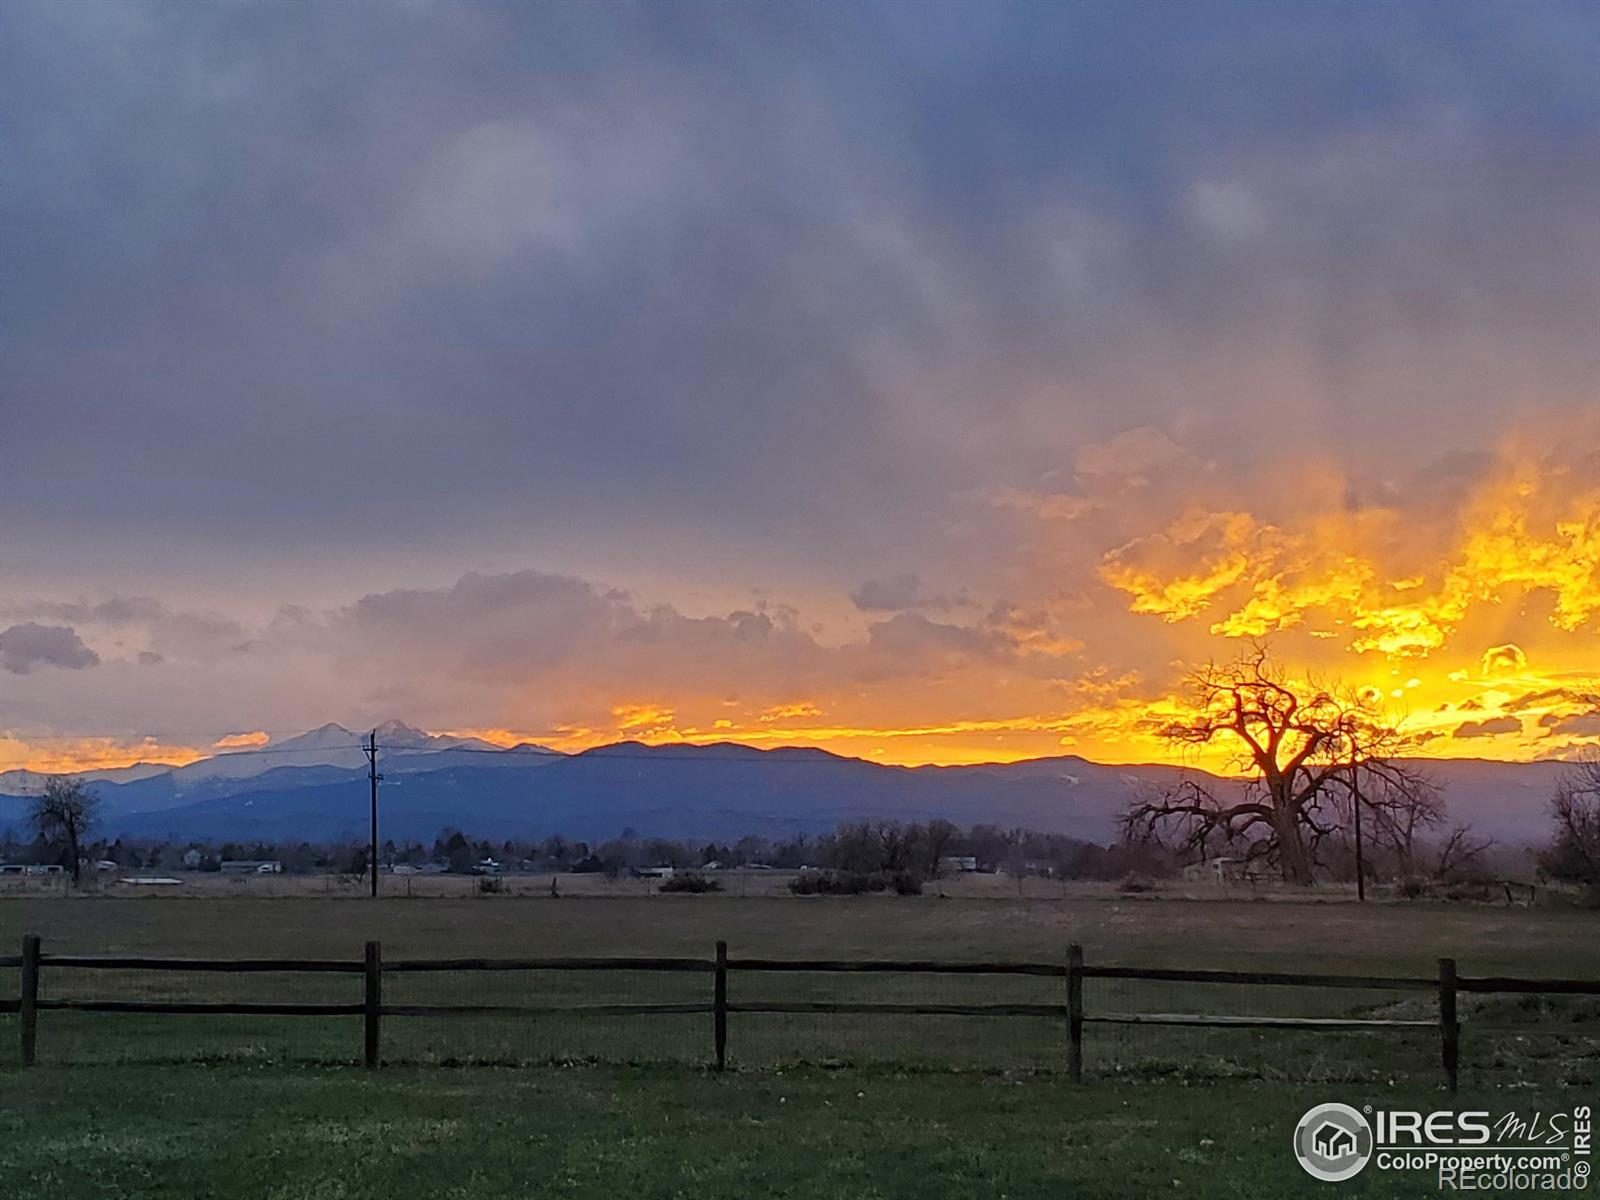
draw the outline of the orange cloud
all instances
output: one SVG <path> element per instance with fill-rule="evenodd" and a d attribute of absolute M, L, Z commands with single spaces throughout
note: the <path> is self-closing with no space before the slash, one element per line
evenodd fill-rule
<path fill-rule="evenodd" d="M 216 740 L 213 744 L 213 748 L 221 750 L 257 747 L 265 745 L 270 741 L 269 735 L 261 731 L 255 731 L 230 734 Z"/>
<path fill-rule="evenodd" d="M 1442 648 L 1475 609 L 1513 595 L 1548 597 L 1550 626 L 1568 632 L 1587 627 L 1600 613 L 1600 486 L 1573 489 L 1574 479 L 1524 464 L 1483 485 L 1461 515 L 1449 542 L 1421 572 L 1406 560 L 1403 516 L 1393 508 L 1317 517 L 1294 529 L 1271 524 L 1245 512 L 1190 512 L 1158 534 L 1138 539 L 1106 554 L 1099 571 L 1102 580 L 1127 595 L 1129 610 L 1176 623 L 1214 611 L 1210 632 L 1229 638 L 1257 637 L 1316 621 L 1347 628 L 1350 649 L 1393 656 L 1425 656 Z"/>
<path fill-rule="evenodd" d="M 611 711 L 618 732 L 629 737 L 649 737 L 674 738 L 678 735 L 675 726 L 676 714 L 673 708 L 655 704 L 623 704 L 614 706 Z"/>
<path fill-rule="evenodd" d="M 140 763 L 155 763 L 182 766 L 207 756 L 208 751 L 188 746 L 166 744 L 154 739 L 129 740 L 110 738 L 65 738 L 34 741 L 22 736 L 0 737 L 0 770 L 20 769 L 46 774 L 69 774 L 91 770 L 125 767 Z"/>
<path fill-rule="evenodd" d="M 800 702 L 771 707 L 760 713 L 758 720 L 764 723 L 822 715 L 822 709 L 809 702 Z M 731 726 L 733 722 L 726 722 L 724 727 Z"/>
<path fill-rule="evenodd" d="M 568 751 L 620 740 L 808 745 L 903 763 L 1006 760 L 1075 751 L 1107 762 L 1171 759 L 1159 731 L 1181 708 L 1181 677 L 1194 664 L 1235 654 L 1240 638 L 1268 638 L 1283 663 L 1393 705 L 1425 755 L 1473 752 L 1508 758 L 1561 757 L 1600 740 L 1590 695 L 1600 691 L 1600 471 L 1531 458 L 1449 465 L 1444 485 L 1355 485 L 1327 463 L 1292 464 L 1263 481 L 1198 469 L 1174 481 L 1164 439 L 1143 433 L 1080 456 L 1074 478 L 1094 519 L 1067 520 L 1063 497 L 1031 492 L 988 497 L 984 520 L 1034 523 L 1019 561 L 938 621 L 918 611 L 862 620 L 855 605 L 839 627 L 776 604 L 707 618 L 576 580 L 533 573 L 465 577 L 451 588 L 377 594 L 325 618 L 278 623 L 266 634 L 310 655 L 358 644 L 353 669 L 367 694 L 423 675 L 448 682 L 427 693 L 437 710 L 402 713 L 504 746 L 530 740 Z M 12 761 L 80 769 L 157 757 L 186 762 L 208 751 L 262 744 L 265 734 L 240 731 L 200 749 L 111 742 L 11 744 Z"/>
<path fill-rule="evenodd" d="M 1526 669 L 1528 662 L 1526 653 L 1516 644 L 1508 643 L 1492 647 L 1484 652 L 1481 662 L 1482 670 L 1485 675 L 1506 674 L 1516 674 Z"/>

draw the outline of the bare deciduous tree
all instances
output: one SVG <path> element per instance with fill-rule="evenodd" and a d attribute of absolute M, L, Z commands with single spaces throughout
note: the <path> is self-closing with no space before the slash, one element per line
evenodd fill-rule
<path fill-rule="evenodd" d="M 30 812 L 30 822 L 45 841 L 54 844 L 64 842 L 69 853 L 74 886 L 81 883 L 81 844 L 96 815 L 98 801 L 81 780 L 53 777 L 47 781 L 42 793 L 33 800 Z"/>
<path fill-rule="evenodd" d="M 1414 880 L 1428 873 L 1422 862 L 1427 834 L 1440 826 L 1444 819 L 1444 805 L 1438 790 L 1419 778 L 1413 776 L 1404 787 L 1396 787 L 1380 772 L 1372 771 L 1362 780 L 1361 797 L 1364 809 L 1372 815 L 1372 836 L 1375 843 L 1393 851 L 1395 872 L 1401 879 Z"/>
<path fill-rule="evenodd" d="M 940 871 L 941 860 L 948 853 L 950 845 L 960 832 L 954 824 L 943 818 L 935 818 L 926 824 L 922 839 L 922 874 L 929 879 L 937 877 Z"/>
<path fill-rule="evenodd" d="M 1356 698 L 1322 688 L 1296 688 L 1269 658 L 1265 646 L 1257 645 L 1248 653 L 1227 664 L 1210 664 L 1191 675 L 1191 716 L 1167 726 L 1163 734 L 1177 746 L 1233 745 L 1239 766 L 1249 779 L 1241 798 L 1222 798 L 1202 782 L 1189 778 L 1157 798 L 1139 797 L 1124 815 L 1124 833 L 1134 841 L 1176 836 L 1180 845 L 1204 851 L 1208 844 L 1243 846 L 1246 856 L 1276 862 L 1286 882 L 1311 883 L 1318 844 L 1336 828 L 1335 798 L 1349 795 L 1353 763 L 1387 806 L 1402 798 L 1426 812 L 1427 780 L 1394 757 L 1404 742 L 1396 729 L 1384 723 Z"/>
<path fill-rule="evenodd" d="M 1600 753 L 1590 752 L 1587 756 L 1572 765 L 1560 777 L 1549 805 L 1555 828 L 1551 844 L 1540 856 L 1540 867 L 1547 876 L 1561 881 L 1577 883 L 1592 889 L 1600 889 Z"/>
<path fill-rule="evenodd" d="M 1435 880 L 1442 883 L 1450 882 L 1472 873 L 1472 868 L 1479 866 L 1482 856 L 1495 845 L 1493 839 L 1474 836 L 1470 825 L 1462 824 L 1454 826 L 1439 848 L 1432 873 Z"/>

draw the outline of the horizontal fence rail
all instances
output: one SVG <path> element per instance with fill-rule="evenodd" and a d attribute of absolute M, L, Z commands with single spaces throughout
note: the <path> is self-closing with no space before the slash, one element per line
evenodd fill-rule
<path fill-rule="evenodd" d="M 706 1002 L 696 1003 L 677 1003 L 560 1005 L 441 1005 L 437 1004 L 383 1005 L 381 1011 L 383 1016 L 485 1015 L 613 1016 L 645 1015 L 649 1014 L 678 1015 L 708 1014 L 714 1012 L 714 1005 Z"/>
<path fill-rule="evenodd" d="M 595 957 L 581 958 L 562 958 L 516 959 L 453 959 L 397 960 L 383 964 L 384 973 L 402 972 L 538 971 L 545 970 L 564 971 L 591 970 L 613 971 L 708 972 L 716 970 L 714 961 L 690 958 Z"/>
<path fill-rule="evenodd" d="M 1463 977 L 1456 980 L 1457 990 L 1478 993 L 1499 993 L 1600 995 L 1600 981 L 1592 981 L 1561 979 L 1527 979 L 1500 977 Z"/>
<path fill-rule="evenodd" d="M 81 969 L 94 969 L 242 973 L 346 973 L 361 974 L 365 969 L 364 963 L 359 961 L 268 959 L 209 959 L 96 956 L 46 955 L 39 958 L 39 966 Z"/>
<path fill-rule="evenodd" d="M 35 1010 L 59 1010 L 113 1013 L 152 1013 L 156 1014 L 317 1016 L 358 1015 L 364 1013 L 364 1004 L 250 1002 L 123 1001 L 117 1000 L 69 1000 L 37 1000 Z"/>
<path fill-rule="evenodd" d="M 1411 1020 L 1274 1016 L 1243 1016 L 1220 1014 L 1144 1013 L 1108 1013 L 1085 1016 L 1085 1022 L 1109 1024 L 1181 1026 L 1211 1026 L 1227 1028 L 1289 1028 L 1335 1030 L 1367 1030 L 1393 1028 L 1435 1028 L 1437 1023 L 1431 1020 Z"/>
<path fill-rule="evenodd" d="M 1344 975 L 1126 967 L 1086 967 L 1081 972 L 1084 977 L 1091 978 L 1222 984 L 1236 984 L 1377 990 L 1433 990 L 1437 985 L 1437 979 L 1420 977 L 1358 976 Z"/>
<path fill-rule="evenodd" d="M 565 1017 L 712 1016 L 714 1065 L 727 1066 L 728 1014 L 790 1014 L 891 1016 L 1022 1017 L 1065 1022 L 1068 1071 L 1075 1082 L 1083 1078 L 1084 1029 L 1087 1025 L 1205 1027 L 1254 1030 L 1395 1032 L 1437 1031 L 1441 1062 L 1452 1092 L 1457 1085 L 1461 1024 L 1457 1008 L 1458 993 L 1600 996 L 1600 980 L 1459 976 L 1454 959 L 1440 959 L 1435 977 L 1087 965 L 1080 945 L 1069 946 L 1065 962 L 1006 962 L 729 958 L 726 942 L 717 942 L 713 957 L 594 957 L 383 959 L 378 942 L 367 942 L 362 959 L 336 960 L 43 954 L 38 935 L 24 936 L 21 956 L 0 956 L 0 968 L 21 971 L 17 999 L 0 998 L 0 1014 L 17 1014 L 23 1066 L 36 1062 L 39 1012 L 299 1017 L 362 1017 L 364 1062 L 373 1069 L 381 1062 L 381 1023 L 384 1018 L 475 1016 Z M 496 972 L 608 972 L 711 974 L 712 996 L 683 1002 L 542 1004 L 466 1003 L 384 1003 L 383 982 L 385 975 Z M 1429 1019 L 1147 1011 L 1088 1011 L 1084 997 L 1085 979 L 1167 983 L 1435 993 L 1438 1012 Z M 39 979 L 44 970 L 236 974 L 294 973 L 362 976 L 362 999 L 317 1003 L 124 999 L 41 999 Z M 823 1000 L 729 1000 L 729 975 L 748 974 L 1027 976 L 1064 980 L 1061 1002 L 1043 1003 Z"/>
<path fill-rule="evenodd" d="M 1064 964 L 1017 962 L 951 962 L 904 960 L 781 960 L 752 958 L 728 960 L 729 969 L 769 972 L 814 972 L 821 973 L 844 972 L 969 974 L 997 974 L 1064 977 L 1068 972 Z"/>
<path fill-rule="evenodd" d="M 1064 1017 L 1067 1012 L 1066 1005 L 1013 1004 L 971 1004 L 935 1003 L 903 1004 L 899 1003 L 778 1001 L 730 1004 L 727 1011 L 737 1013 L 807 1014 L 1015 1016 Z"/>

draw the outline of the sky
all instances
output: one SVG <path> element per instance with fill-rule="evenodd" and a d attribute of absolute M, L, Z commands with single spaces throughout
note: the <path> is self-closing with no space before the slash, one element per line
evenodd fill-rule
<path fill-rule="evenodd" d="M 1562 758 L 1599 741 L 1600 452 L 1600 13 L 1590 4 L 749 3 L 280 5 L 13 0 L 0 8 L 0 419 L 0 765 L 63 770 L 267 743 L 329 720 L 362 729 L 385 720 L 570 749 L 626 738 L 812 745 L 886 762 L 968 762 L 1071 753 L 1108 761 L 1160 761 L 1186 673 L 1263 638 L 1286 671 L 1378 695 L 1428 756 Z"/>

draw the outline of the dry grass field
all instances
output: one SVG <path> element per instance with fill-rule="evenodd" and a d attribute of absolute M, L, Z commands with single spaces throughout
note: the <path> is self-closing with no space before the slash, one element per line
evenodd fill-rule
<path fill-rule="evenodd" d="M 120 883 L 115 875 L 87 878 L 82 889 L 94 895 L 119 899 L 199 897 L 212 898 L 366 898 L 368 880 L 345 875 L 226 875 L 219 873 L 179 872 L 165 877 L 179 881 L 177 886 L 149 888 Z M 958 899 L 1047 900 L 1115 897 L 1118 893 L 1116 883 L 1064 881 L 1039 877 L 975 872 L 937 878 L 926 885 L 927 896 Z M 553 885 L 559 898 L 645 898 L 660 893 L 662 879 L 627 875 L 520 873 L 500 876 L 492 881 L 504 896 L 550 898 Z M 471 898 L 480 894 L 481 877 L 449 874 L 384 875 L 380 879 L 381 896 L 412 899 Z M 738 898 L 788 898 L 798 871 L 778 869 L 731 869 L 712 873 L 724 896 Z M 1174 898 L 1209 899 L 1269 899 L 1298 898 L 1273 883 L 1226 885 L 1169 881 L 1162 883 L 1159 894 Z M 70 890 L 65 876 L 51 879 L 0 876 L 0 899 L 62 897 Z M 1353 890 L 1325 884 L 1317 893 L 1326 900 L 1353 897 Z"/>
<path fill-rule="evenodd" d="M 219 883 L 170 893 L 79 895 L 38 891 L 0 896 L 0 946 L 8 947 L 26 932 L 40 933 L 55 951 L 349 956 L 374 937 L 394 956 L 707 953 L 717 938 L 728 940 L 733 953 L 974 959 L 1062 957 L 1069 942 L 1081 943 L 1092 962 L 1176 966 L 1278 967 L 1283 969 L 1433 971 L 1438 955 L 1455 955 L 1466 973 L 1556 973 L 1588 960 L 1600 967 L 1600 919 L 1582 910 L 1432 903 L 1351 903 L 1293 898 L 1191 899 L 1181 894 L 1121 896 L 1110 886 L 1076 885 L 1070 893 L 1016 897 L 1014 886 L 975 896 L 939 895 L 936 884 L 922 897 L 792 897 L 777 872 L 764 872 L 745 898 L 737 890 L 698 896 L 658 894 L 654 881 L 561 876 L 561 899 L 550 899 L 548 878 L 520 883 L 510 895 L 472 895 L 465 878 L 418 878 L 416 896 L 387 892 L 375 902 L 353 887 L 318 892 L 319 881 L 273 877 Z M 423 895 L 422 887 L 461 886 L 466 895 Z M 1050 881 L 1029 880 L 1041 889 L 1062 887 Z"/>
<path fill-rule="evenodd" d="M 224 875 L 220 873 L 179 872 L 165 877 L 177 881 L 176 886 L 144 887 L 124 883 L 115 875 L 86 877 L 81 890 L 90 895 L 111 899 L 188 898 L 279 898 L 367 899 L 368 880 L 345 875 Z M 1109 881 L 1056 880 L 1035 875 L 1018 877 L 1001 872 L 971 872 L 940 877 L 925 883 L 926 897 L 959 900 L 1057 901 L 1124 898 L 1120 884 Z M 501 895 L 531 898 L 560 898 L 647 898 L 661 893 L 662 879 L 627 875 L 514 873 L 489 880 Z M 1298 903 L 1355 900 L 1354 885 L 1321 883 L 1311 892 L 1266 880 L 1224 883 L 1170 879 L 1151 884 L 1153 897 L 1174 900 L 1278 901 Z M 486 880 L 476 876 L 444 874 L 384 875 L 379 879 L 382 898 L 462 899 L 478 897 Z M 781 869 L 730 869 L 709 873 L 724 899 L 791 898 L 790 885 L 800 872 Z M 0 875 L 0 899 L 63 898 L 71 890 L 65 877 L 33 878 Z M 1390 887 L 1370 884 L 1369 897 L 1378 902 L 1399 900 Z M 1518 906 L 1525 904 L 1527 891 L 1517 892 Z"/>
<path fill-rule="evenodd" d="M 1062 899 L 970 898 L 627 895 L 628 880 L 611 895 L 549 897 L 548 891 L 460 898 L 150 894 L 132 897 L 39 895 L 0 900 L 0 944 L 10 953 L 27 931 L 43 936 L 46 953 L 359 958 L 366 939 L 380 940 L 386 961 L 427 957 L 710 956 L 720 938 L 734 957 L 891 958 L 1063 962 L 1069 942 L 1080 943 L 1090 964 L 1433 976 L 1440 956 L 1454 956 L 1463 975 L 1593 975 L 1600 966 L 1600 923 L 1584 911 L 1455 905 L 1228 901 L 1089 895 Z M 731 1020 L 731 1058 L 740 1066 L 765 1067 L 788 1062 L 887 1062 L 948 1068 L 1056 1070 L 1064 1062 L 1064 1028 L 1052 1019 L 744 1014 Z M 1326 1034 L 1092 1026 L 1087 1054 L 1090 1073 L 1314 1079 L 1394 1075 L 1434 1082 L 1439 1052 L 1432 1034 Z M 396 1062 L 541 1061 L 705 1062 L 711 1052 L 705 1017 L 410 1019 L 388 1021 L 384 1053 Z M 354 1019 L 181 1018 L 45 1012 L 42 1052 L 64 1061 L 245 1055 L 343 1061 L 360 1049 Z M 1484 1079 L 1568 1079 L 1600 1063 L 1596 1006 L 1588 1001 L 1463 997 L 1466 1073 Z M 384 1000 L 397 1004 L 704 1003 L 711 983 L 706 976 L 619 972 L 387 975 Z M 1431 994 L 1089 980 L 1088 1010 L 1430 1018 Z M 759 974 L 734 971 L 731 999 L 1061 1003 L 1060 979 L 980 976 Z M 46 997 L 359 1001 L 360 980 L 351 976 L 163 974 L 58 970 L 45 972 Z M 14 994 L 15 972 L 0 972 L 0 994 Z"/>

